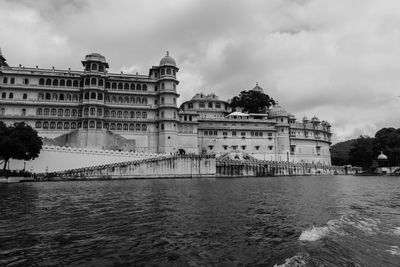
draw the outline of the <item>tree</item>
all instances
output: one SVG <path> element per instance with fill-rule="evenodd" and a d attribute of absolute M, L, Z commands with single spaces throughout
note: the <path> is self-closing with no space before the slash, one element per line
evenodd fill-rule
<path fill-rule="evenodd" d="M 374 158 L 373 147 L 374 138 L 371 138 L 367 136 L 359 136 L 361 137 L 357 138 L 350 151 L 349 156 L 349 161 L 351 165 L 356 166 L 363 167 L 364 169 L 368 169 L 371 165 Z"/>
<path fill-rule="evenodd" d="M 390 128 L 383 128 L 375 134 L 374 144 L 373 142 L 374 150 L 374 154 L 377 155 L 382 151 L 388 158 L 388 164 L 392 166 L 397 166 L 400 162 L 400 129 Z"/>
<path fill-rule="evenodd" d="M 6 169 L 7 164 L 10 159 L 25 160 L 30 160 L 36 158 L 39 154 L 42 147 L 42 138 L 38 136 L 37 132 L 28 125 L 23 122 L 14 123 L 14 125 L 7 126 L 2 122 L 0 122 L 0 157 L 3 161 L 3 170 L 7 170 Z"/>
<path fill-rule="evenodd" d="M 242 107 L 244 112 L 255 113 L 260 113 L 265 112 L 265 109 L 276 104 L 274 99 L 267 95 L 263 93 L 257 91 L 251 90 L 247 91 L 242 91 L 239 95 L 234 97 L 231 102 L 231 106 L 235 108 L 236 107 Z"/>

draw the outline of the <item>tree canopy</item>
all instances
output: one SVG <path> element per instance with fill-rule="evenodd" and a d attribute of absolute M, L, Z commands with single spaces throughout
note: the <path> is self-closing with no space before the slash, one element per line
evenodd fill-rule
<path fill-rule="evenodd" d="M 7 126 L 2 122 L 0 120 L 0 159 L 4 161 L 3 169 L 5 170 L 8 162 L 10 159 L 25 160 L 30 160 L 36 158 L 39 154 L 43 144 L 42 139 L 34 129 L 28 125 L 23 122 L 14 123 L 13 125 Z"/>
<path fill-rule="evenodd" d="M 255 113 L 260 113 L 265 112 L 265 109 L 276 104 L 274 99 L 267 95 L 263 93 L 257 91 L 251 90 L 247 91 L 243 91 L 238 95 L 240 96 L 236 96 L 232 99 L 231 106 L 235 108 L 236 107 L 242 107 L 244 112 Z"/>

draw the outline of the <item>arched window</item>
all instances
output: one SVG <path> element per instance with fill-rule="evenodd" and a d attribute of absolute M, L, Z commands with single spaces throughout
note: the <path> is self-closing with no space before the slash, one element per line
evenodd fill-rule
<path fill-rule="evenodd" d="M 91 81 L 91 85 L 97 85 L 97 81 L 96 78 L 92 78 Z"/>
<path fill-rule="evenodd" d="M 52 116 L 56 116 L 57 111 L 54 107 L 52 110 L 51 108 L 51 114 Z"/>
<path fill-rule="evenodd" d="M 165 88 L 165 84 L 163 83 L 161 83 L 161 89 L 164 90 Z"/>
<path fill-rule="evenodd" d="M 137 104 L 141 104 L 141 98 L 139 97 L 137 97 L 136 102 Z"/>
<path fill-rule="evenodd" d="M 120 111 L 117 112 L 117 117 L 120 118 L 122 118 L 122 112 Z"/>
<path fill-rule="evenodd" d="M 85 71 L 90 71 L 90 66 L 91 65 L 87 64 L 85 66 Z"/>
<path fill-rule="evenodd" d="M 89 111 L 88 108 L 84 108 L 84 116 L 88 116 Z"/>
<path fill-rule="evenodd" d="M 174 68 L 173 72 L 173 76 L 177 75 L 176 74 L 176 70 Z"/>
<path fill-rule="evenodd" d="M 90 96 L 90 99 L 96 99 L 96 93 L 94 92 L 92 92 Z"/>
<path fill-rule="evenodd" d="M 76 129 L 76 122 L 72 122 L 71 125 L 71 129 Z"/>
<path fill-rule="evenodd" d="M 135 97 L 130 97 L 130 102 L 131 104 L 135 104 Z"/>
<path fill-rule="evenodd" d="M 53 86 L 58 86 L 58 84 L 59 84 L 57 79 L 54 79 L 53 82 Z"/>
<path fill-rule="evenodd" d="M 127 112 L 129 111 L 124 111 L 124 116 L 123 114 L 124 118 L 128 118 L 129 113 Z"/>
<path fill-rule="evenodd" d="M 90 115 L 93 116 L 95 115 L 95 108 L 90 108 Z"/>
<path fill-rule="evenodd" d="M 66 85 L 67 87 L 71 87 L 72 85 L 72 81 L 71 80 L 67 80 Z"/>
<path fill-rule="evenodd" d="M 74 94 L 73 97 L 73 101 L 78 101 L 79 99 L 78 94 Z"/>
<path fill-rule="evenodd" d="M 70 110 L 69 109 L 65 109 L 64 115 L 69 117 L 70 115 Z"/>
<path fill-rule="evenodd" d="M 90 79 L 89 78 L 85 78 L 85 85 L 90 85 Z"/>
<path fill-rule="evenodd" d="M 111 117 L 114 118 L 116 117 L 116 113 L 113 109 L 113 111 L 111 111 Z"/>
<path fill-rule="evenodd" d="M 121 130 L 120 131 L 122 130 L 122 125 L 123 124 L 119 123 L 117 125 L 117 130 Z"/>
<path fill-rule="evenodd" d="M 140 131 L 141 129 L 141 128 L 140 124 L 136 124 L 136 131 Z"/>
<path fill-rule="evenodd" d="M 101 65 L 99 67 L 99 72 L 104 72 L 104 67 L 105 66 Z"/>
<path fill-rule="evenodd" d="M 51 83 L 52 85 L 51 79 L 46 79 L 46 84 L 47 86 L 51 86 Z"/>
<path fill-rule="evenodd" d="M 63 109 L 58 109 L 58 116 L 63 116 Z"/>
<path fill-rule="evenodd" d="M 3 83 L 6 84 L 8 83 L 8 78 L 6 77 L 3 78 Z"/>
<path fill-rule="evenodd" d="M 165 98 L 163 97 L 161 97 L 161 104 L 164 104 L 165 102 Z"/>
<path fill-rule="evenodd" d="M 111 123 L 110 128 L 111 130 L 115 130 L 115 123 Z"/>
<path fill-rule="evenodd" d="M 134 118 L 135 113 L 136 112 L 132 111 L 130 113 L 130 118 Z"/>
<path fill-rule="evenodd" d="M 4 91 L 2 94 L 2 99 L 5 99 L 6 97 L 6 93 Z"/>
<path fill-rule="evenodd" d="M 58 94 L 57 93 L 53 93 L 52 96 L 52 100 L 57 100 L 58 98 Z"/>
<path fill-rule="evenodd" d="M 130 97 L 126 96 L 124 98 L 124 103 L 129 103 L 129 98 Z"/>
<path fill-rule="evenodd" d="M 13 99 L 13 93 L 9 93 L 9 99 Z"/>
<path fill-rule="evenodd" d="M 83 128 L 87 129 L 88 127 L 88 123 L 89 122 L 85 121 L 83 123 Z"/>
<path fill-rule="evenodd" d="M 65 80 L 61 79 L 63 80 L 60 80 L 60 86 L 65 86 Z"/>
<path fill-rule="evenodd" d="M 51 94 L 50 93 L 46 93 L 45 96 L 46 101 L 47 100 L 51 100 Z"/>
<path fill-rule="evenodd" d="M 69 101 L 73 100 L 72 99 L 71 94 L 67 94 L 66 96 L 66 100 Z"/>
<path fill-rule="evenodd" d="M 70 127 L 70 123 L 68 122 L 64 122 L 64 129 L 69 129 Z"/>
<path fill-rule="evenodd" d="M 147 105 L 147 98 L 143 97 L 142 100 L 142 104 Z"/>
<path fill-rule="evenodd" d="M 145 84 L 143 84 L 142 89 L 143 91 L 147 91 L 147 85 Z"/>
<path fill-rule="evenodd" d="M 112 83 L 112 89 L 117 89 L 117 84 L 116 83 Z"/>
<path fill-rule="evenodd" d="M 97 64 L 92 64 L 92 70 L 97 70 Z"/>
<path fill-rule="evenodd" d="M 123 89 L 123 85 L 124 84 L 120 83 L 118 85 L 118 90 L 122 90 Z"/>
<path fill-rule="evenodd" d="M 84 99 L 89 99 L 89 93 L 87 91 L 84 95 Z"/>
<path fill-rule="evenodd" d="M 135 84 L 132 83 L 130 86 L 130 90 L 135 90 Z"/>
<path fill-rule="evenodd" d="M 106 82 L 105 87 L 107 89 L 111 88 L 110 87 L 110 82 Z"/>
<path fill-rule="evenodd" d="M 161 71 L 161 75 L 165 75 L 165 71 L 162 67 Z"/>
<path fill-rule="evenodd" d="M 109 117 L 110 115 L 109 109 L 108 111 L 107 109 L 104 113 L 104 117 Z"/>
<path fill-rule="evenodd" d="M 47 116 L 49 115 L 49 110 L 50 109 L 46 108 L 44 110 L 44 115 Z"/>
<path fill-rule="evenodd" d="M 94 121 L 90 121 L 89 126 L 89 128 L 95 128 L 95 122 Z"/>
<path fill-rule="evenodd" d="M 48 129 L 49 127 L 49 123 L 47 122 L 43 122 L 43 129 Z"/>
<path fill-rule="evenodd" d="M 26 109 L 22 109 L 21 114 L 22 116 L 26 116 Z"/>
<path fill-rule="evenodd" d="M 103 79 L 100 79 L 98 83 L 98 86 L 103 86 L 104 84 L 104 83 Z"/>
<path fill-rule="evenodd" d="M 126 131 L 128 130 L 128 124 L 124 123 L 126 124 L 123 124 L 123 130 Z"/>
<path fill-rule="evenodd" d="M 101 117 L 103 113 L 101 108 L 98 108 L 97 113 L 97 115 Z"/>
<path fill-rule="evenodd" d="M 171 75 L 171 69 L 168 68 L 166 71 L 166 73 L 167 75 Z"/>
<path fill-rule="evenodd" d="M 38 121 L 37 123 L 36 121 L 35 127 L 37 128 L 41 128 L 42 127 L 42 123 Z"/>
<path fill-rule="evenodd" d="M 109 123 L 104 123 L 104 128 L 108 130 L 109 128 Z"/>
<path fill-rule="evenodd" d="M 5 108 L 1 108 L 0 111 L 0 115 L 5 115 Z"/>
<path fill-rule="evenodd" d="M 77 115 L 77 110 L 75 109 L 73 109 L 71 113 L 72 117 L 76 117 Z"/>
<path fill-rule="evenodd" d="M 98 95 L 98 100 L 103 100 L 103 95 L 104 94 L 100 93 Z"/>
<path fill-rule="evenodd" d="M 56 123 L 54 122 L 50 122 L 50 129 L 55 129 L 56 127 Z"/>
<path fill-rule="evenodd" d="M 141 90 L 141 84 L 137 84 L 136 86 L 136 90 Z"/>
<path fill-rule="evenodd" d="M 76 79 L 73 83 L 73 87 L 79 87 L 79 83 Z"/>
<path fill-rule="evenodd" d="M 39 81 L 39 85 L 44 85 L 45 83 L 45 82 L 44 78 L 40 78 Z"/>
<path fill-rule="evenodd" d="M 142 124 L 142 131 L 147 131 L 147 125 L 146 124 Z"/>
<path fill-rule="evenodd" d="M 99 129 L 103 128 L 102 127 L 102 123 L 101 122 L 97 122 L 96 124 L 96 128 Z"/>
<path fill-rule="evenodd" d="M 112 96 L 111 101 L 112 103 L 116 103 L 116 96 Z"/>
<path fill-rule="evenodd" d="M 60 93 L 59 98 L 59 100 L 66 100 L 64 98 L 64 94 L 62 93 Z"/>
<path fill-rule="evenodd" d="M 118 103 L 123 103 L 123 99 L 122 96 L 119 96 L 118 99 Z"/>
<path fill-rule="evenodd" d="M 141 112 L 137 111 L 139 112 L 136 112 L 136 118 L 141 118 Z"/>
<path fill-rule="evenodd" d="M 110 98 L 107 94 L 105 97 L 105 102 L 108 103 L 110 102 Z"/>
<path fill-rule="evenodd" d="M 130 131 L 134 131 L 134 124 L 129 124 L 129 129 Z"/>
<path fill-rule="evenodd" d="M 44 96 L 43 92 L 39 92 L 38 96 L 38 100 L 43 100 Z"/>
<path fill-rule="evenodd" d="M 127 91 L 129 90 L 129 85 L 130 84 L 126 83 L 124 85 L 124 90 Z"/>
<path fill-rule="evenodd" d="M 62 122 L 58 122 L 57 125 L 57 129 L 62 129 L 62 125 L 63 126 Z"/>
<path fill-rule="evenodd" d="M 36 111 L 36 115 L 40 116 L 41 114 L 42 116 L 42 108 L 38 108 Z"/>
<path fill-rule="evenodd" d="M 147 118 L 147 112 L 142 112 L 142 118 L 145 118 L 143 119 Z"/>

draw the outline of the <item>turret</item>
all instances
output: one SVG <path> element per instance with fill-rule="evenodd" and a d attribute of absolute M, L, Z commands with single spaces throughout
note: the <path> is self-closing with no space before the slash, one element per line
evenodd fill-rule
<path fill-rule="evenodd" d="M 5 58 L 2 53 L 1 46 L 0 48 L 0 67 L 4 66 L 8 67 L 8 65 Z"/>
<path fill-rule="evenodd" d="M 177 92 L 176 88 L 179 82 L 176 78 L 176 75 L 179 70 L 174 59 L 168 53 L 161 60 L 158 68 L 160 74 L 158 80 L 158 99 L 159 141 L 159 152 L 164 153 L 174 153 L 174 150 L 177 146 L 177 130 L 178 116 L 177 99 L 179 95 Z"/>

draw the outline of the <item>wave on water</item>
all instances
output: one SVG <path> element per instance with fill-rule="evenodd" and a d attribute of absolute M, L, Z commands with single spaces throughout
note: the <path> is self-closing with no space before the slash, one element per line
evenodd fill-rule
<path fill-rule="evenodd" d="M 395 227 L 393 231 L 394 234 L 396 235 L 400 235 L 400 227 Z"/>
<path fill-rule="evenodd" d="M 398 246 L 390 246 L 390 249 L 386 250 L 388 252 L 393 255 L 400 256 L 400 250 Z"/>
<path fill-rule="evenodd" d="M 324 226 L 317 227 L 313 226 L 310 228 L 303 231 L 298 239 L 302 241 L 307 241 L 311 242 L 316 241 L 330 234 L 345 235 L 348 230 L 348 226 L 354 228 L 362 232 L 367 235 L 373 235 L 379 230 L 378 225 L 381 221 L 378 219 L 368 218 L 360 216 L 356 214 L 349 214 L 341 216 L 339 219 L 333 219 L 327 222 L 328 223 Z M 400 235 L 400 227 L 396 229 Z"/>
<path fill-rule="evenodd" d="M 290 258 L 284 260 L 286 261 L 284 263 L 279 265 L 275 264 L 274 267 L 300 267 L 305 266 L 307 265 L 306 261 L 307 257 L 304 255 L 296 255 Z"/>

